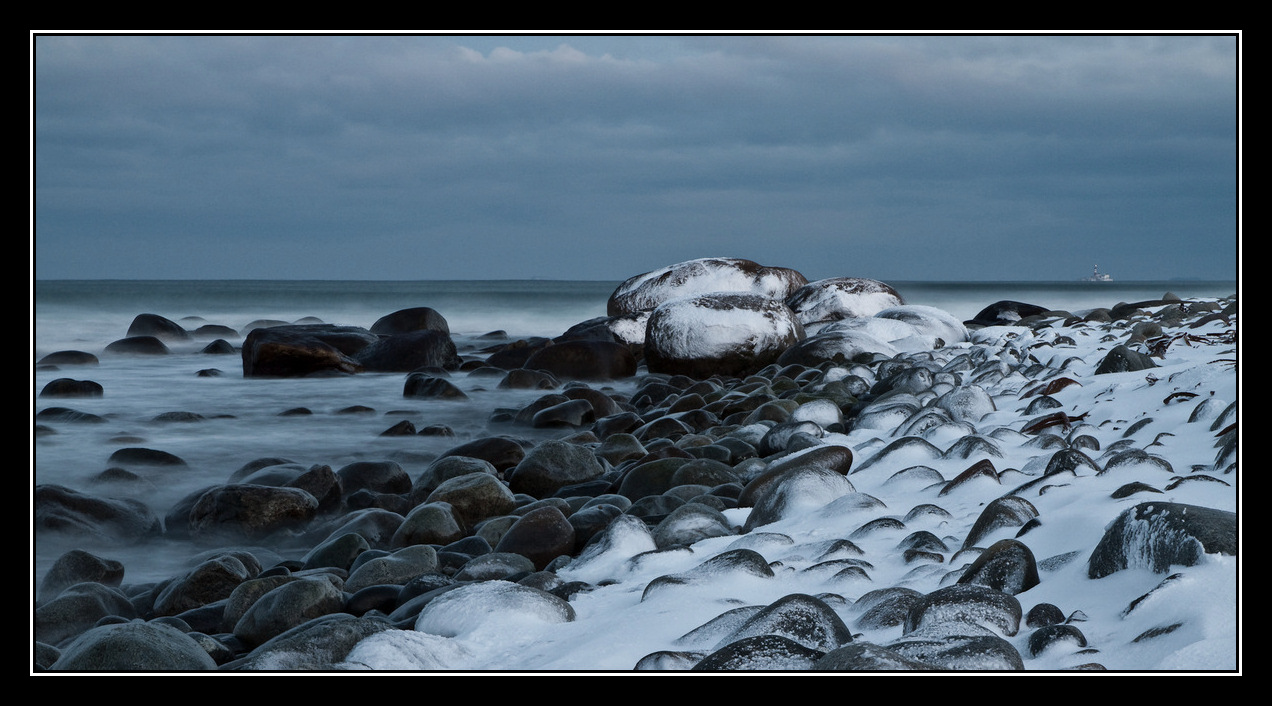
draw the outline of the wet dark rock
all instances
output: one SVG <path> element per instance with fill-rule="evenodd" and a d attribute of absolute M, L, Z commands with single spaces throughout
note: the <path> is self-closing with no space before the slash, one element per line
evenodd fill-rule
<path fill-rule="evenodd" d="M 47 383 L 39 393 L 39 397 L 79 398 L 86 397 L 103 397 L 103 388 L 101 384 L 90 380 L 76 380 L 68 378 L 58 378 Z"/>
<path fill-rule="evenodd" d="M 543 570 L 556 556 L 573 554 L 576 540 L 573 527 L 562 512 L 554 507 L 540 507 L 520 517 L 503 535 L 495 546 L 493 551 L 519 554 L 531 560 L 537 570 Z"/>
<path fill-rule="evenodd" d="M 117 616 L 127 621 L 138 616 L 132 603 L 119 589 L 92 582 L 86 582 L 73 585 L 63 590 L 57 596 L 37 607 L 34 614 L 34 639 L 51 645 L 60 646 L 91 628 L 106 616 Z"/>
<path fill-rule="evenodd" d="M 48 570 L 40 585 L 38 594 L 40 601 L 46 601 L 55 597 L 64 589 L 75 584 L 87 582 L 99 583 L 109 587 L 120 587 L 126 568 L 118 561 L 97 556 L 81 549 L 73 549 L 60 556 Z"/>
<path fill-rule="evenodd" d="M 448 322 L 440 313 L 429 307 L 414 307 L 396 311 L 380 318 L 372 325 L 370 331 L 378 335 L 389 336 L 420 331 L 433 331 L 445 334 L 450 334 Z"/>
<path fill-rule="evenodd" d="M 628 346 L 618 343 L 593 340 L 565 340 L 539 349 L 526 360 L 523 367 L 534 370 L 546 371 L 559 380 L 578 380 L 597 381 L 623 379 L 635 375 L 638 361 Z"/>
<path fill-rule="evenodd" d="M 436 399 L 462 401 L 469 399 L 466 393 L 446 379 L 425 373 L 413 372 L 408 375 L 404 384 L 404 397 L 411 398 Z"/>
<path fill-rule="evenodd" d="M 352 357 L 368 372 L 410 372 L 418 369 L 434 367 L 446 370 L 458 369 L 461 362 L 454 343 L 448 333 L 435 330 L 420 330 L 384 337 L 364 347 Z"/>
<path fill-rule="evenodd" d="M 314 518 L 319 508 L 318 500 L 308 492 L 300 489 L 242 484 L 229 484 L 215 487 L 202 494 L 191 509 L 189 518 L 191 538 L 201 541 L 219 541 L 227 539 L 243 541 L 258 541 L 276 533 L 301 528 Z"/>
<path fill-rule="evenodd" d="M 243 377 L 301 377 L 319 374 L 343 374 L 360 372 L 363 368 L 354 356 L 368 346 L 379 340 L 378 336 L 360 327 L 315 324 L 279 326 L 253 329 L 247 336 L 242 346 Z"/>
<path fill-rule="evenodd" d="M 140 314 L 135 317 L 127 332 L 128 337 L 151 336 L 161 339 L 175 341 L 183 341 L 188 340 L 190 336 L 186 329 L 176 322 L 156 314 Z"/>
<path fill-rule="evenodd" d="M 101 626 L 88 631 L 63 650 L 59 658 L 49 668 L 54 671 L 105 672 L 150 672 L 215 670 L 216 663 L 203 647 L 190 636 L 169 625 L 136 621 Z"/>
<path fill-rule="evenodd" d="M 144 503 L 133 499 L 101 497 L 82 493 L 59 485 L 40 485 L 35 488 L 33 502 L 34 526 L 37 533 L 52 532 L 66 535 L 99 538 L 104 537 L 128 543 L 159 535 L 161 531 L 159 519 Z"/>
<path fill-rule="evenodd" d="M 87 352 L 75 350 L 65 350 L 50 353 L 42 357 L 37 363 L 38 366 L 55 365 L 53 366 L 74 365 L 95 365 L 99 364 L 99 360 L 97 356 Z"/>
<path fill-rule="evenodd" d="M 168 355 L 170 351 L 163 341 L 153 336 L 134 336 L 113 341 L 104 348 L 106 352 L 118 354 L 149 355 Z"/>

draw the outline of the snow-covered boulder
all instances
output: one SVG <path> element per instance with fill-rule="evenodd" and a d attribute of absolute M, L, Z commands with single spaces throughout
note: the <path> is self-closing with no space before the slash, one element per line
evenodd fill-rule
<path fill-rule="evenodd" d="M 927 349 L 939 348 L 955 343 L 968 341 L 968 332 L 964 324 L 948 312 L 934 307 L 918 305 L 904 305 L 879 311 L 875 316 L 879 318 L 901 321 L 909 324 L 915 328 L 920 336 L 928 342 Z M 900 346 L 906 350 L 914 350 L 906 346 Z"/>
<path fill-rule="evenodd" d="M 745 292 L 783 301 L 808 281 L 803 275 L 789 268 L 762 266 L 752 261 L 738 258 L 703 258 L 675 264 L 630 278 L 618 286 L 609 298 L 607 306 L 609 317 L 656 309 L 660 304 L 674 299 L 716 292 Z"/>
<path fill-rule="evenodd" d="M 779 300 L 756 294 L 724 292 L 678 299 L 662 304 L 650 315 L 645 338 L 645 358 L 649 371 L 654 373 L 681 374 L 702 380 L 713 375 L 742 376 L 752 373 L 777 360 L 783 351 L 805 338 L 804 329 L 793 313 Z"/>
<path fill-rule="evenodd" d="M 871 317 L 883 310 L 905 304 L 903 299 L 890 285 L 873 279 L 846 277 L 840 277 L 814 281 L 802 286 L 787 298 L 786 302 L 804 325 L 820 322 L 852 318 Z"/>

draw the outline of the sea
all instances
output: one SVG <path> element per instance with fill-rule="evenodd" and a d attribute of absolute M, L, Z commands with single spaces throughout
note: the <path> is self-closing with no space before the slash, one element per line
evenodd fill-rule
<path fill-rule="evenodd" d="M 431 307 L 446 318 L 461 356 L 480 359 L 497 345 L 527 337 L 556 337 L 575 324 L 605 315 L 607 299 L 619 283 L 610 281 L 505 280 L 479 281 L 38 280 L 32 282 L 31 335 L 33 363 L 58 350 L 93 352 L 100 362 L 85 366 L 33 366 L 30 485 L 56 484 L 95 496 L 129 498 L 143 503 L 161 518 L 185 497 L 226 480 L 249 461 L 269 457 L 309 466 L 325 463 L 335 470 L 358 460 L 395 460 L 414 478 L 446 450 L 477 437 L 509 435 L 530 440 L 563 433 L 509 426 L 500 413 L 528 405 L 544 391 L 498 389 L 498 380 L 453 373 L 453 381 L 470 396 L 467 402 L 424 400 L 403 397 L 404 373 L 375 373 L 308 379 L 244 379 L 239 355 L 202 353 L 212 338 L 170 344 L 168 356 L 115 355 L 104 351 L 109 343 L 125 337 L 133 318 L 142 313 L 159 314 L 193 330 L 206 323 L 223 325 L 244 333 L 256 321 L 319 322 L 370 328 L 378 318 L 404 308 Z M 1076 313 L 1120 303 L 1159 299 L 1169 292 L 1183 299 L 1228 297 L 1237 293 L 1237 281 L 1174 280 L 1121 282 L 888 282 L 911 304 L 938 307 L 965 321 L 996 300 L 1013 300 Z M 159 581 L 180 573 L 200 556 L 188 543 L 153 540 L 133 544 L 102 537 L 61 538 L 31 532 L 33 587 L 37 587 L 54 559 L 74 547 L 125 563 L 125 583 Z M 127 474 L 107 473 L 116 450 L 138 447 L 164 451 L 183 459 L 184 466 L 126 467 Z M 41 398 L 39 393 L 51 380 L 64 377 L 101 383 L 105 393 L 97 398 Z M 97 423 L 36 423 L 36 412 L 60 406 L 100 417 Z M 398 437 L 381 434 L 404 418 L 419 428 L 439 424 L 453 435 Z M 634 390 L 635 380 L 604 384 L 619 395 Z M 258 549 L 296 559 L 282 546 Z M 191 413 L 174 422 L 160 415 L 172 412 Z M 242 336 L 226 338 L 235 347 Z"/>

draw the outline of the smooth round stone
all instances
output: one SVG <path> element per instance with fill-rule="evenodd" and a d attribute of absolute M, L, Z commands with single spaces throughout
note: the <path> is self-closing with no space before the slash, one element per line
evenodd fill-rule
<path fill-rule="evenodd" d="M 114 672 L 131 671 L 192 671 L 213 670 L 217 668 L 216 662 L 194 638 L 169 625 L 136 621 L 98 627 L 88 631 L 63 650 L 59 658 L 49 668 L 54 671 Z"/>

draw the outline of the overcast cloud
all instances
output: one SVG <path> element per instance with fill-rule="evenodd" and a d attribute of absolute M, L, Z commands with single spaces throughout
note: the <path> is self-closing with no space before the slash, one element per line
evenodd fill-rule
<path fill-rule="evenodd" d="M 34 273 L 37 278 L 620 279 L 684 259 L 728 255 L 798 269 L 811 279 L 848 275 L 897 280 L 1066 280 L 1084 277 L 1095 263 L 1118 279 L 1236 278 L 1238 250 L 1238 36 L 35 36 L 33 40 Z"/>

